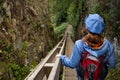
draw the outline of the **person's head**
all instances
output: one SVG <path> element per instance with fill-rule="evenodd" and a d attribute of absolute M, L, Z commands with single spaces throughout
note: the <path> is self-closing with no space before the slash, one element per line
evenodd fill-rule
<path fill-rule="evenodd" d="M 86 17 L 85 21 L 85 25 L 87 30 L 92 33 L 97 34 L 102 34 L 105 28 L 105 26 L 104 19 L 98 14 L 90 14 Z"/>
<path fill-rule="evenodd" d="M 89 14 L 85 19 L 85 27 L 88 33 L 89 34 L 85 36 L 84 39 L 88 44 L 90 47 L 96 47 L 96 44 L 98 48 L 103 42 L 103 38 L 102 34 L 105 28 L 105 24 L 103 18 L 98 14 Z"/>

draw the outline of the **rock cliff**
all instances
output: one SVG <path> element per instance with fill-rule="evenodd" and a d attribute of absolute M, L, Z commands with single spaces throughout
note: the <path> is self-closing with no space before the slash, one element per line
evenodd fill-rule
<path fill-rule="evenodd" d="M 36 64 L 45 56 L 47 52 L 53 45 L 52 43 L 53 43 L 54 34 L 53 29 L 50 23 L 50 19 L 48 5 L 48 1 L 46 0 L 1 0 L 0 3 L 0 45 L 0 61 L 3 61 L 1 62 L 0 63 L 0 69 L 1 67 L 0 74 L 0 79 L 8 80 L 17 79 L 16 77 L 17 75 L 14 70 L 14 65 L 18 65 L 20 68 L 23 67 L 30 66 Z M 20 72 L 18 71 L 17 71 L 18 73 Z M 5 76 L 6 78 L 6 79 L 4 78 Z"/>

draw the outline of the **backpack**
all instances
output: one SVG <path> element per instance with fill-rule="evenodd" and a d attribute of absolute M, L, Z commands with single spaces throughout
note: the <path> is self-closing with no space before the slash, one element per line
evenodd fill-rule
<path fill-rule="evenodd" d="M 98 58 L 92 55 L 88 52 L 86 52 L 83 54 L 83 58 L 81 64 L 82 69 L 82 73 L 84 77 L 84 80 L 100 80 L 101 75 L 103 71 L 104 63 L 103 65 L 104 57 L 105 56 L 101 56 Z"/>

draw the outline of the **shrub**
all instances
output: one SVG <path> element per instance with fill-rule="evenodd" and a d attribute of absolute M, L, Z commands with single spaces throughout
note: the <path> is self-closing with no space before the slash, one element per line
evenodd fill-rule
<path fill-rule="evenodd" d="M 55 35 L 57 39 L 58 40 L 62 38 L 64 36 L 66 28 L 67 28 L 68 24 L 69 23 L 63 23 L 59 26 L 54 28 Z"/>

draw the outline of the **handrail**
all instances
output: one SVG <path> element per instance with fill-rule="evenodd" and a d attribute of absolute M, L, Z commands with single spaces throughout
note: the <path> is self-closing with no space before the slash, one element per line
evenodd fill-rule
<path fill-rule="evenodd" d="M 53 69 L 52 69 L 50 74 L 48 78 L 48 80 L 58 80 L 59 79 L 58 75 L 59 77 L 60 67 L 61 64 L 60 63 L 60 58 L 57 58 L 54 65 Z M 65 45 L 65 41 L 63 42 L 64 44 L 62 46 L 60 51 L 59 54 L 63 54 L 64 49 Z"/>
<path fill-rule="evenodd" d="M 53 49 L 42 61 L 42 62 L 37 65 L 35 69 L 34 67 L 34 70 L 23 80 L 58 80 L 59 78 L 60 68 L 61 64 L 60 63 L 60 59 L 58 58 L 55 59 L 55 55 L 58 54 L 63 54 L 66 40 L 66 36 L 64 36 L 61 40 Z"/>

